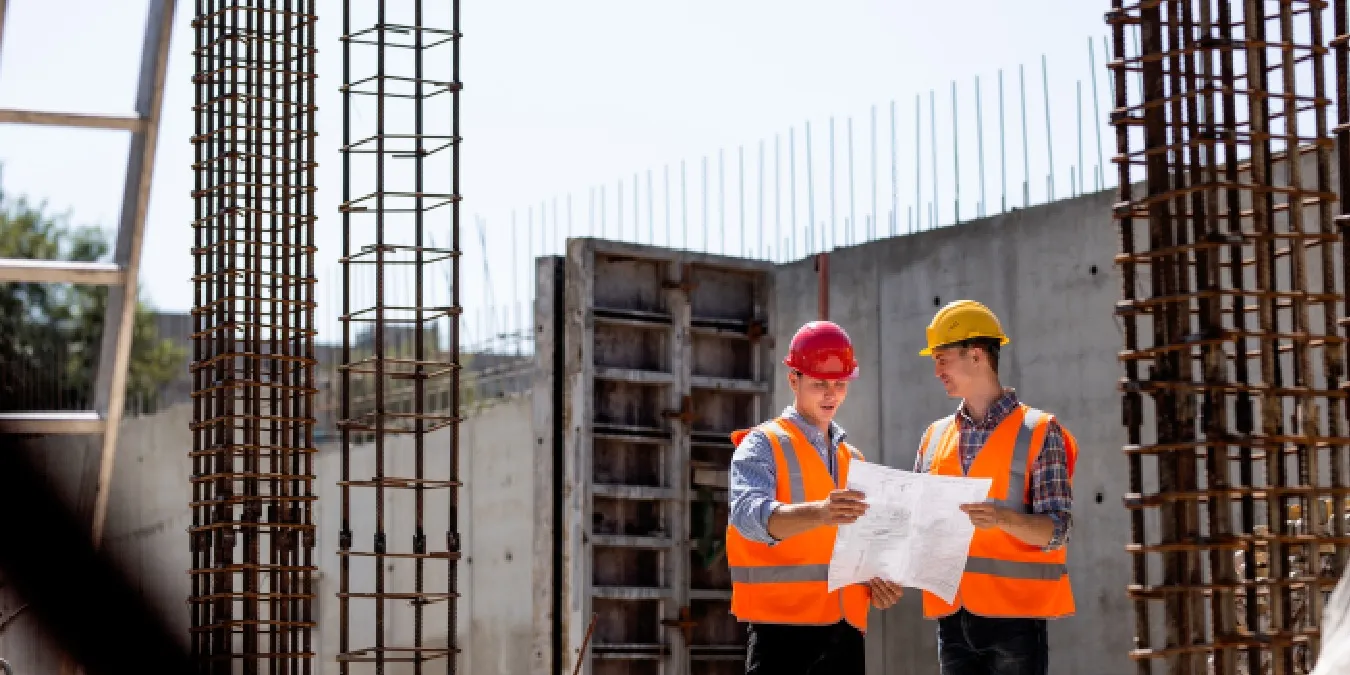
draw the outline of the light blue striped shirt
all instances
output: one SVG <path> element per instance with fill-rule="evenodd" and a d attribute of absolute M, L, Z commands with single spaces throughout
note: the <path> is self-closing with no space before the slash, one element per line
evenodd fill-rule
<path fill-rule="evenodd" d="M 729 481 L 729 521 L 745 538 L 767 544 L 775 544 L 778 540 L 768 533 L 768 518 L 780 504 L 776 499 L 776 466 L 772 447 L 765 432 L 757 428 L 743 439 L 734 452 L 731 462 Z M 796 424 L 824 461 L 832 478 L 837 482 L 836 461 L 834 449 L 846 438 L 846 433 L 835 421 L 830 423 L 830 441 L 828 445 L 821 430 L 804 419 L 790 404 L 783 411 L 781 415 Z"/>

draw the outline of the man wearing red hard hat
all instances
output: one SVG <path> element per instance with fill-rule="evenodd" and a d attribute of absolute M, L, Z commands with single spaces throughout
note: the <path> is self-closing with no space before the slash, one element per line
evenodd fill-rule
<path fill-rule="evenodd" d="M 726 548 L 732 579 L 732 614 L 750 624 L 746 674 L 803 675 L 861 675 L 865 672 L 863 639 L 870 604 L 884 609 L 898 601 L 900 586 L 879 579 L 827 592 L 827 575 L 838 525 L 852 523 L 867 510 L 861 493 L 845 489 L 850 461 L 864 456 L 845 440 L 846 432 L 833 420 L 859 370 L 847 332 L 830 321 L 813 321 L 803 326 L 794 336 L 783 364 L 795 399 L 778 417 L 753 428 L 731 434 L 736 447 L 730 470 L 730 508 Z"/>

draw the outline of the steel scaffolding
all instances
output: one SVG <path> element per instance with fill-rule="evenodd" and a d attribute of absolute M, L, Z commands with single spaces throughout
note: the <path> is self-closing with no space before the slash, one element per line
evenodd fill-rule
<path fill-rule="evenodd" d="M 459 3 L 397 3 L 343 2 L 343 254 L 343 343 L 339 424 L 342 441 L 340 563 L 340 672 L 384 672 L 390 663 L 411 663 L 412 672 L 421 673 L 428 661 L 443 660 L 446 672 L 456 672 L 456 566 L 462 552 L 458 527 L 460 388 L 459 201 Z M 431 396 L 448 388 L 450 406 L 432 406 Z M 432 234 L 449 231 L 450 247 L 435 247 Z M 396 403 L 391 393 L 411 387 Z M 444 607 L 444 613 L 427 611 L 435 604 Z M 353 579 L 371 579 L 369 587 Z M 444 540 L 429 534 L 444 531 Z"/>
<path fill-rule="evenodd" d="M 1136 609 L 1135 650 L 1139 673 L 1150 673 L 1158 661 L 1168 673 L 1307 673 L 1317 653 L 1323 597 L 1333 587 L 1346 562 L 1347 450 L 1343 344 L 1337 325 L 1345 300 L 1337 257 L 1342 235 L 1333 228 L 1332 147 L 1326 122 L 1324 0 L 1285 0 L 1279 3 L 1176 0 L 1115 1 L 1107 19 L 1114 31 L 1114 79 L 1119 197 L 1114 214 L 1119 226 L 1123 300 L 1116 307 L 1124 328 L 1123 418 L 1128 430 L 1129 492 L 1133 581 L 1128 590 Z M 1337 16 L 1343 21 L 1345 0 L 1337 0 Z M 1137 29 L 1139 50 L 1127 50 Z"/>
<path fill-rule="evenodd" d="M 313 673 L 314 581 L 314 421 L 315 53 L 315 8 L 312 0 L 197 0 L 195 21 L 195 197 L 193 380 L 191 643 L 201 673 Z"/>

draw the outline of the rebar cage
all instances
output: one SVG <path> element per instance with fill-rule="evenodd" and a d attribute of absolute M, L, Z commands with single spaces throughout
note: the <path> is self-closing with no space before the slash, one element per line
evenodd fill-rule
<path fill-rule="evenodd" d="M 1129 490 L 1124 503 L 1131 512 L 1132 597 L 1136 612 L 1134 657 L 1142 674 L 1160 661 L 1168 673 L 1303 673 L 1311 669 L 1318 650 L 1322 604 L 1346 562 L 1347 450 L 1343 347 L 1338 325 L 1344 303 L 1341 234 L 1333 226 L 1332 145 L 1328 131 L 1323 0 L 1258 1 L 1186 0 L 1115 1 L 1106 21 L 1113 27 L 1116 151 L 1120 195 L 1113 212 L 1119 228 L 1123 298 L 1116 308 L 1124 333 L 1123 421 L 1128 431 Z"/>
<path fill-rule="evenodd" d="M 343 281 L 340 434 L 342 438 L 339 672 L 384 672 L 390 663 L 410 664 L 411 672 L 421 673 L 431 660 L 451 674 L 456 671 L 456 566 L 461 554 L 458 521 L 460 391 L 459 336 L 459 2 L 424 3 L 420 0 L 393 2 L 343 2 L 343 258 Z M 448 246 L 435 246 L 437 235 L 449 238 Z"/>
<path fill-rule="evenodd" d="M 315 15 L 311 0 L 197 1 L 195 21 L 195 198 L 193 383 L 191 644 L 201 672 L 218 673 L 271 673 L 309 673 L 313 671 L 314 473 L 313 411 L 314 323 Z"/>

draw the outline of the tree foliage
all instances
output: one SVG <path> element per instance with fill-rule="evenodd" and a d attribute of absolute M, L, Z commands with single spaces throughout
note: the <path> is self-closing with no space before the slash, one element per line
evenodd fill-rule
<path fill-rule="evenodd" d="M 92 408 L 108 289 L 103 286 L 63 284 L 0 283 L 0 410 L 70 410 Z M 0 258 L 96 261 L 105 258 L 111 246 L 99 228 L 70 226 L 68 216 L 49 214 L 43 205 L 34 205 L 21 198 L 9 199 L 0 191 Z M 159 339 L 152 312 L 138 300 L 127 382 L 127 398 L 153 406 L 158 389 L 183 366 L 186 350 L 170 341 Z"/>

